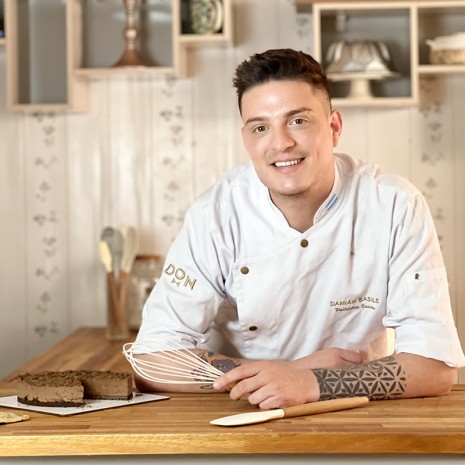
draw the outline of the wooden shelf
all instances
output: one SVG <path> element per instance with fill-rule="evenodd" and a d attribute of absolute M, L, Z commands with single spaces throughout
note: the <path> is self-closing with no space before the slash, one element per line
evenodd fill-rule
<path fill-rule="evenodd" d="M 334 82 L 330 80 L 330 86 L 334 104 L 340 106 L 401 106 L 419 104 L 420 76 L 429 75 L 445 76 L 451 74 L 460 74 L 465 72 L 465 65 L 429 65 L 429 47 L 426 41 L 439 36 L 463 32 L 465 21 L 465 0 L 391 0 L 375 2 L 361 1 L 324 1 L 296 0 L 297 5 L 312 5 L 313 11 L 314 56 L 325 68 L 327 64 L 327 52 L 333 43 L 341 41 L 349 42 L 360 41 L 380 41 L 388 46 L 395 71 L 399 74 L 399 78 L 373 82 L 372 87 L 373 98 L 346 98 L 349 94 L 349 83 L 340 81 Z"/>
<path fill-rule="evenodd" d="M 208 34 L 196 34 L 192 33 L 182 25 L 187 21 L 186 16 L 186 10 L 187 0 L 175 0 L 175 7 L 178 19 L 174 24 L 175 43 L 177 44 L 177 48 L 175 52 L 176 70 L 177 74 L 182 77 L 189 77 L 189 71 L 187 68 L 187 54 L 189 49 L 210 47 L 227 46 L 233 46 L 233 19 L 232 0 L 222 0 L 223 4 L 223 26 L 219 32 Z"/>
<path fill-rule="evenodd" d="M 47 113 L 51 112 L 55 113 L 67 112 L 71 110 L 70 106 L 67 104 L 38 104 L 30 103 L 22 104 L 20 103 L 10 104 L 9 109 L 15 111 L 26 113 Z"/>
<path fill-rule="evenodd" d="M 114 77 L 114 78 L 130 76 L 139 78 L 159 76 L 175 74 L 175 71 L 173 67 L 117 67 L 113 68 L 79 68 L 74 70 L 74 76 L 79 78 L 96 79 Z"/>
<path fill-rule="evenodd" d="M 98 0 L 5 0 L 6 21 L 10 39 L 6 43 L 7 65 L 7 101 L 9 109 L 23 111 L 60 111 L 65 110 L 86 111 L 88 107 L 88 81 L 93 79 L 131 77 L 142 78 L 174 74 L 181 77 L 188 77 L 187 53 L 190 48 L 217 46 L 232 44 L 233 25 L 232 20 L 232 0 L 223 0 L 223 24 L 221 30 L 214 34 L 183 34 L 181 12 L 186 10 L 188 0 L 173 0 L 169 2 L 148 1 L 139 3 L 138 18 L 138 48 L 147 66 L 139 67 L 114 67 L 125 47 L 124 38 L 125 16 L 121 1 L 102 2 Z"/>
<path fill-rule="evenodd" d="M 71 68 L 75 76 L 86 77 L 95 77 L 123 75 L 144 76 L 160 73 L 166 73 L 167 69 L 173 70 L 175 66 L 173 56 L 174 42 L 173 23 L 176 19 L 176 13 L 177 9 L 168 2 L 163 4 L 150 2 L 140 3 L 138 18 L 138 39 L 137 46 L 141 56 L 147 66 L 141 67 L 112 67 L 118 61 L 125 48 L 124 35 L 125 17 L 121 2 L 100 2 L 96 0 L 67 0 L 68 16 L 67 34 L 68 38 L 68 56 L 72 58 Z"/>
<path fill-rule="evenodd" d="M 211 44 L 226 44 L 228 42 L 222 34 L 207 34 L 203 35 L 193 34 L 181 34 L 178 40 L 181 45 L 190 46 L 200 46 Z"/>
<path fill-rule="evenodd" d="M 352 107 L 356 106 L 373 107 L 399 107 L 412 106 L 412 99 L 410 98 L 377 97 L 373 97 L 371 98 L 332 98 L 332 105 L 335 109 L 343 107 Z"/>
<path fill-rule="evenodd" d="M 418 70 L 419 74 L 424 75 L 431 75 L 436 74 L 440 75 L 451 74 L 465 74 L 465 65 L 419 65 Z"/>

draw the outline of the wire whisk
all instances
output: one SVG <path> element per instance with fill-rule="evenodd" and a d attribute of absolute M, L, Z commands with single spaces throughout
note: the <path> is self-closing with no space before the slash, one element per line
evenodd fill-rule
<path fill-rule="evenodd" d="M 144 379 L 158 383 L 175 384 L 212 384 L 223 372 L 208 362 L 180 344 L 174 341 L 149 341 L 139 340 L 132 343 L 127 343 L 123 345 L 123 353 L 135 372 Z M 145 355 L 148 354 L 153 355 L 153 360 L 147 360 L 137 357 L 137 355 Z"/>

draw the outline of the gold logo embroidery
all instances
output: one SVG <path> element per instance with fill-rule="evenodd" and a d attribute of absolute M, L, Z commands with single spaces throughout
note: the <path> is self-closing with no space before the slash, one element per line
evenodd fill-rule
<path fill-rule="evenodd" d="M 184 287 L 188 287 L 193 290 L 197 280 L 192 278 L 181 268 L 176 268 L 173 264 L 169 264 L 164 271 L 165 274 L 172 277 L 171 283 L 176 285 L 179 288 L 181 284 Z"/>

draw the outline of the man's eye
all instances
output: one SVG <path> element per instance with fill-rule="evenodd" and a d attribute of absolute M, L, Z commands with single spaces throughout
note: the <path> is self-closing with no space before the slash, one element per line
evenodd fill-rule
<path fill-rule="evenodd" d="M 265 131 L 266 130 L 265 126 L 258 126 L 254 128 L 253 131 L 254 132 L 260 133 Z"/>
<path fill-rule="evenodd" d="M 303 118 L 295 118 L 295 119 L 291 121 L 291 124 L 301 125 L 302 124 L 305 122 Z"/>

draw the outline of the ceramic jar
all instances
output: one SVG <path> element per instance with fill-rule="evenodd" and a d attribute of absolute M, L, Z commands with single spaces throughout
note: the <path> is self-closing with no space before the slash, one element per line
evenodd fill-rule
<path fill-rule="evenodd" d="M 130 278 L 126 303 L 126 311 L 128 315 L 129 328 L 133 330 L 138 330 L 141 324 L 142 310 L 145 303 L 151 291 L 162 273 L 163 261 L 162 257 L 155 255 L 137 255 L 130 274 Z"/>
<path fill-rule="evenodd" d="M 443 64 L 451 65 L 456 64 L 465 64 L 465 32 L 458 33 L 447 36 L 441 36 L 437 37 L 433 40 L 426 40 L 426 44 L 430 47 L 430 52 L 429 57 L 430 63 L 438 65 Z"/>

